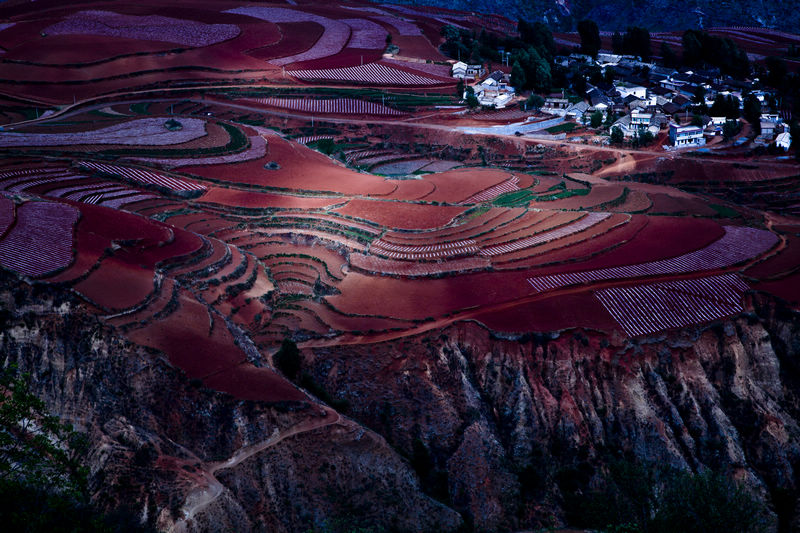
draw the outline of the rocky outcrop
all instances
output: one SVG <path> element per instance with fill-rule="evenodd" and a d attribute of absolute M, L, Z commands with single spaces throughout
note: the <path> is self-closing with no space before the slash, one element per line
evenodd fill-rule
<path fill-rule="evenodd" d="M 604 464 L 617 457 L 693 471 L 708 469 L 727 472 L 745 482 L 755 494 L 774 504 L 783 530 L 796 521 L 797 473 L 800 456 L 799 391 L 800 318 L 766 298 L 754 296 L 751 307 L 756 311 L 721 323 L 646 338 L 629 339 L 588 330 L 500 339 L 477 323 L 461 323 L 438 332 L 379 346 L 319 348 L 305 355 L 314 377 L 351 404 L 350 415 L 386 437 L 388 441 L 413 459 L 420 448 L 415 439 L 422 441 L 434 467 L 447 475 L 448 493 L 442 498 L 480 528 L 490 530 L 548 525 L 564 521 L 564 492 L 584 488 L 595 482 Z M 783 503 L 773 500 L 780 493 Z"/>
<path fill-rule="evenodd" d="M 269 404 L 242 400 L 204 388 L 199 380 L 188 380 L 183 373 L 169 365 L 162 354 L 124 341 L 69 295 L 46 287 L 12 286 L 13 280 L 5 279 L 0 291 L 0 364 L 14 364 L 30 375 L 32 391 L 46 401 L 49 410 L 88 435 L 90 444 L 87 460 L 94 503 L 109 510 L 124 506 L 160 531 L 249 531 L 292 532 L 327 527 L 334 531 L 364 527 L 449 531 L 461 525 L 460 515 L 422 493 L 415 473 L 381 436 L 317 403 Z"/>

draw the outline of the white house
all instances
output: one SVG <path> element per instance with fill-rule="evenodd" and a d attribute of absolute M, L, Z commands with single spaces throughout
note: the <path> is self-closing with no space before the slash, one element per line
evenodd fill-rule
<path fill-rule="evenodd" d="M 468 65 L 463 62 L 459 61 L 453 64 L 451 73 L 453 78 L 463 78 L 467 77 L 467 69 Z"/>
<path fill-rule="evenodd" d="M 705 140 L 702 127 L 689 125 L 683 126 L 674 123 L 670 123 L 669 128 L 669 137 L 672 145 L 677 147 L 690 146 L 700 146 L 705 145 Z"/>
<path fill-rule="evenodd" d="M 776 146 L 786 151 L 790 148 L 792 142 L 792 138 L 790 132 L 785 132 L 778 135 L 775 141 Z"/>
<path fill-rule="evenodd" d="M 773 138 L 775 134 L 776 124 L 772 122 L 768 121 L 760 121 L 761 131 L 761 137 L 766 138 L 764 139 L 769 139 Z"/>
<path fill-rule="evenodd" d="M 643 86 L 631 84 L 626 82 L 620 82 L 615 82 L 615 89 L 619 92 L 621 97 L 624 98 L 630 95 L 632 95 L 639 99 L 645 100 L 647 97 L 647 88 Z"/>

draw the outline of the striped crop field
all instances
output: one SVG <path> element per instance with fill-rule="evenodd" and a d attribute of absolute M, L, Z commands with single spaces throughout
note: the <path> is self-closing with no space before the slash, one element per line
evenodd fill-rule
<path fill-rule="evenodd" d="M 38 201 L 29 201 L 17 207 L 17 218 L 16 223 L 0 242 L 0 265 L 26 276 L 39 277 L 69 266 L 72 260 L 73 228 L 79 217 L 79 211 L 73 207 L 61 203 Z"/>
<path fill-rule="evenodd" d="M 169 176 L 153 171 L 89 161 L 82 161 L 78 164 L 86 168 L 110 175 L 119 176 L 142 183 L 160 186 L 170 190 L 178 192 L 191 191 L 204 191 L 208 189 L 205 186 Z"/>
<path fill-rule="evenodd" d="M 12 225 L 15 219 L 15 209 L 14 204 L 10 199 L 0 195 L 0 236 L 2 236 Z"/>
<path fill-rule="evenodd" d="M 297 143 L 306 145 L 313 142 L 329 139 L 333 139 L 334 137 L 330 135 L 315 135 L 313 136 L 307 136 L 299 137 L 292 140 Z"/>
<path fill-rule="evenodd" d="M 749 286 L 734 273 L 703 278 L 647 284 L 630 287 L 615 287 L 596 291 L 595 296 L 629 336 L 636 336 L 723 318 L 743 311 L 742 296 Z"/>
<path fill-rule="evenodd" d="M 316 70 L 301 70 L 287 71 L 287 74 L 299 79 L 311 81 L 334 81 L 351 82 L 372 85 L 405 86 L 432 85 L 438 85 L 445 82 L 407 72 L 378 63 L 371 63 L 359 66 Z"/>
<path fill-rule="evenodd" d="M 519 190 L 518 184 L 519 182 L 519 178 L 515 176 L 501 183 L 478 193 L 459 203 L 466 204 L 478 203 L 492 200 L 502 194 Z"/>
<path fill-rule="evenodd" d="M 254 101 L 260 104 L 275 107 L 310 113 L 327 114 L 365 115 L 388 116 L 405 116 L 406 113 L 378 103 L 348 98 L 329 99 L 321 100 L 306 98 L 277 98 L 272 97 L 255 99 Z"/>
<path fill-rule="evenodd" d="M 571 235 L 589 228 L 605 220 L 612 215 L 609 213 L 588 213 L 587 215 L 575 222 L 549 231 L 544 231 L 536 235 L 505 243 L 484 248 L 479 253 L 484 256 L 493 256 L 512 252 L 542 244 Z"/>
<path fill-rule="evenodd" d="M 726 226 L 724 236 L 717 241 L 702 249 L 672 258 L 631 265 L 579 272 L 550 275 L 527 279 L 536 292 L 572 285 L 596 281 L 654 276 L 660 275 L 685 273 L 729 267 L 756 257 L 773 247 L 778 241 L 778 237 L 769 231 L 737 226 Z"/>
<path fill-rule="evenodd" d="M 394 259 L 409 260 L 426 259 L 430 260 L 469 254 L 474 254 L 478 252 L 478 248 L 475 241 L 470 239 L 441 244 L 427 245 L 399 245 L 379 239 L 371 243 L 370 250 L 371 253 L 382 255 Z"/>

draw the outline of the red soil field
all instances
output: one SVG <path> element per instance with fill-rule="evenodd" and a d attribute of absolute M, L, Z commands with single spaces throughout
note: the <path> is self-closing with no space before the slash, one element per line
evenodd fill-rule
<path fill-rule="evenodd" d="M 745 275 L 760 279 L 764 279 L 790 272 L 800 268 L 798 261 L 800 257 L 800 237 L 793 235 L 785 235 L 786 241 L 786 248 L 780 251 L 776 254 L 758 263 L 744 271 Z"/>
<path fill-rule="evenodd" d="M 506 309 L 494 310 L 476 314 L 473 318 L 492 330 L 501 332 L 520 333 L 533 331 L 544 332 L 557 331 L 568 328 L 594 328 L 609 331 L 621 329 L 598 300 L 588 291 L 547 298 L 510 307 Z"/>
<path fill-rule="evenodd" d="M 367 276 L 356 272 L 350 272 L 338 287 L 342 294 L 326 298 L 330 303 L 343 313 L 374 315 L 389 315 L 396 318 L 421 320 L 427 317 L 440 317 L 457 310 L 507 301 L 523 296 L 529 292 L 526 282 L 527 271 L 518 272 L 469 274 L 451 278 L 414 280 Z"/>
<path fill-rule="evenodd" d="M 606 253 L 580 263 L 530 270 L 531 277 L 547 274 L 553 274 L 627 265 L 675 257 L 704 247 L 724 236 L 724 229 L 717 223 L 709 220 L 678 217 L 648 217 L 648 223 L 636 236 L 633 240 L 621 245 Z M 600 247 L 601 243 L 593 240 L 584 245 L 587 252 Z M 633 220 L 643 216 L 634 214 Z"/>
<path fill-rule="evenodd" d="M 800 307 L 800 271 L 779 280 L 773 281 L 763 281 L 753 285 L 754 289 L 767 292 L 785 300 L 796 309 Z"/>
<path fill-rule="evenodd" d="M 425 197 L 425 201 L 454 202 L 462 201 L 483 190 L 503 182 L 510 178 L 511 174 L 505 171 L 490 169 L 471 169 L 457 169 L 449 171 L 425 176 L 426 181 L 436 184 L 436 190 L 431 194 Z"/>
<path fill-rule="evenodd" d="M 283 57 L 294 55 L 308 50 L 318 41 L 324 30 L 323 26 L 317 23 L 308 21 L 310 22 L 293 22 L 278 23 L 277 26 L 280 32 L 281 36 L 280 40 L 267 46 L 263 46 L 249 50 L 246 53 L 251 56 L 258 59 L 267 61 Z"/>
<path fill-rule="evenodd" d="M 454 217 L 466 210 L 460 206 L 437 206 L 422 204 L 416 204 L 359 199 L 353 199 L 345 206 L 336 210 L 337 212 L 345 215 L 368 220 L 389 227 L 403 229 L 427 229 L 440 227 L 451 221 Z"/>
<path fill-rule="evenodd" d="M 120 311 L 132 307 L 141 302 L 153 291 L 153 279 L 154 273 L 152 269 L 133 264 L 115 257 L 111 257 L 103 260 L 99 268 L 91 273 L 88 278 L 75 285 L 75 289 L 92 302 L 96 303 L 109 310 Z"/>
<path fill-rule="evenodd" d="M 424 179 L 402 180 L 386 180 L 398 186 L 391 194 L 379 196 L 382 198 L 397 200 L 405 200 L 410 201 L 419 200 L 432 193 L 436 188 L 435 184 L 428 180 Z"/>
<path fill-rule="evenodd" d="M 208 191 L 196 201 L 200 203 L 212 204 L 235 207 L 262 208 L 272 207 L 294 209 L 314 209 L 328 207 L 342 202 L 342 198 L 306 197 L 256 192 L 237 189 L 230 189 L 215 187 L 210 187 Z"/>
<path fill-rule="evenodd" d="M 302 191 L 320 191 L 347 194 L 389 194 L 395 189 L 395 185 L 387 182 L 382 178 L 366 174 L 358 173 L 332 163 L 330 159 L 324 155 L 301 145 L 287 141 L 271 134 L 268 138 L 268 150 L 265 158 L 256 160 L 224 165 L 192 166 L 180 168 L 182 172 L 193 174 L 233 183 L 238 183 Z M 276 170 L 270 170 L 263 167 L 271 161 L 276 161 L 281 167 Z"/>
<path fill-rule="evenodd" d="M 564 269 L 564 265 L 578 264 L 582 262 L 609 252 L 617 247 L 634 238 L 648 225 L 648 217 L 640 217 L 634 217 L 628 222 L 592 239 L 591 246 L 585 243 L 575 246 L 565 247 L 540 255 L 532 255 L 527 258 L 507 263 L 502 262 L 507 258 L 502 256 L 493 260 L 493 266 L 499 270 L 505 269 L 530 268 L 554 264 L 563 265 L 558 268 Z"/>

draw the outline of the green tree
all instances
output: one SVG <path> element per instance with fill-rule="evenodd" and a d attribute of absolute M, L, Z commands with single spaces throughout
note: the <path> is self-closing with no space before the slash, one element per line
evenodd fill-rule
<path fill-rule="evenodd" d="M 685 533 L 704 533 L 712 531 L 723 531 L 727 533 L 756 533 L 769 531 L 766 509 L 737 483 L 718 473 L 705 472 L 699 474 L 679 473 L 672 479 L 659 499 L 658 510 L 655 515 L 652 531 L 656 533 L 671 533 L 675 531 L 676 524 L 680 524 L 681 531 Z"/>
<path fill-rule="evenodd" d="M 756 135 L 760 135 L 761 131 L 760 125 L 761 105 L 758 99 L 753 94 L 749 94 L 744 98 L 743 109 L 743 116 L 750 124 Z"/>
<path fill-rule="evenodd" d="M 534 93 L 529 96 L 529 97 L 526 103 L 527 108 L 533 110 L 538 111 L 544 105 L 545 101 L 544 97 L 538 94 Z"/>
<path fill-rule="evenodd" d="M 15 365 L 0 370 L 0 432 L 0 513 L 3 531 L 70 533 L 76 532 L 99 533 L 153 531 L 140 523 L 138 516 L 120 509 L 111 515 L 103 515 L 91 506 L 87 486 L 88 469 L 83 465 L 88 449 L 87 435 L 75 431 L 71 425 L 61 423 L 58 418 L 49 414 L 43 401 L 30 390 L 29 376 L 19 374 Z"/>
<path fill-rule="evenodd" d="M 644 61 L 648 61 L 652 54 L 651 49 L 651 41 L 649 31 L 643 27 L 633 26 L 628 28 L 626 32 L 623 36 L 623 49 L 626 54 L 630 54 L 640 56 Z"/>
<path fill-rule="evenodd" d="M 603 121 L 603 115 L 601 111 L 597 110 L 591 115 L 590 122 L 591 128 L 597 128 L 601 126 Z"/>
<path fill-rule="evenodd" d="M 792 143 L 791 147 L 795 149 L 795 157 L 797 161 L 800 161 L 800 123 L 796 120 L 791 123 L 790 128 L 790 134 L 792 139 Z"/>
<path fill-rule="evenodd" d="M 620 145 L 624 142 L 624 135 L 620 127 L 615 126 L 611 128 L 610 140 L 611 144 Z"/>
<path fill-rule="evenodd" d="M 729 140 L 735 136 L 741 130 L 741 126 L 738 120 L 727 119 L 723 127 L 722 132 L 724 139 Z"/>
<path fill-rule="evenodd" d="M 464 80 L 463 79 L 459 79 L 459 80 L 456 87 L 456 96 L 459 100 L 463 98 L 464 94 L 465 86 Z"/>
<path fill-rule="evenodd" d="M 471 86 L 467 86 L 466 91 L 466 102 L 469 108 L 473 109 L 479 105 L 479 101 L 475 94 L 474 88 Z"/>
<path fill-rule="evenodd" d="M 662 41 L 660 47 L 660 54 L 664 65 L 671 68 L 677 66 L 679 62 L 678 56 L 677 55 L 672 48 L 666 41 Z"/>
<path fill-rule="evenodd" d="M 612 50 L 614 54 L 624 54 L 624 50 L 623 39 L 622 35 L 616 30 L 612 36 Z"/>
<path fill-rule="evenodd" d="M 301 359 L 299 351 L 296 344 L 289 338 L 283 340 L 282 344 L 280 348 L 273 358 L 273 361 L 277 369 L 281 371 L 286 377 L 294 381 L 297 377 L 301 368 Z"/>
<path fill-rule="evenodd" d="M 594 58 L 596 58 L 601 46 L 601 40 L 597 24 L 593 20 L 585 19 L 577 23 L 577 28 L 581 41 L 581 52 Z"/>
<path fill-rule="evenodd" d="M 513 63 L 511 71 L 511 83 L 519 93 L 527 84 L 527 80 L 525 72 L 519 61 L 518 60 Z"/>

